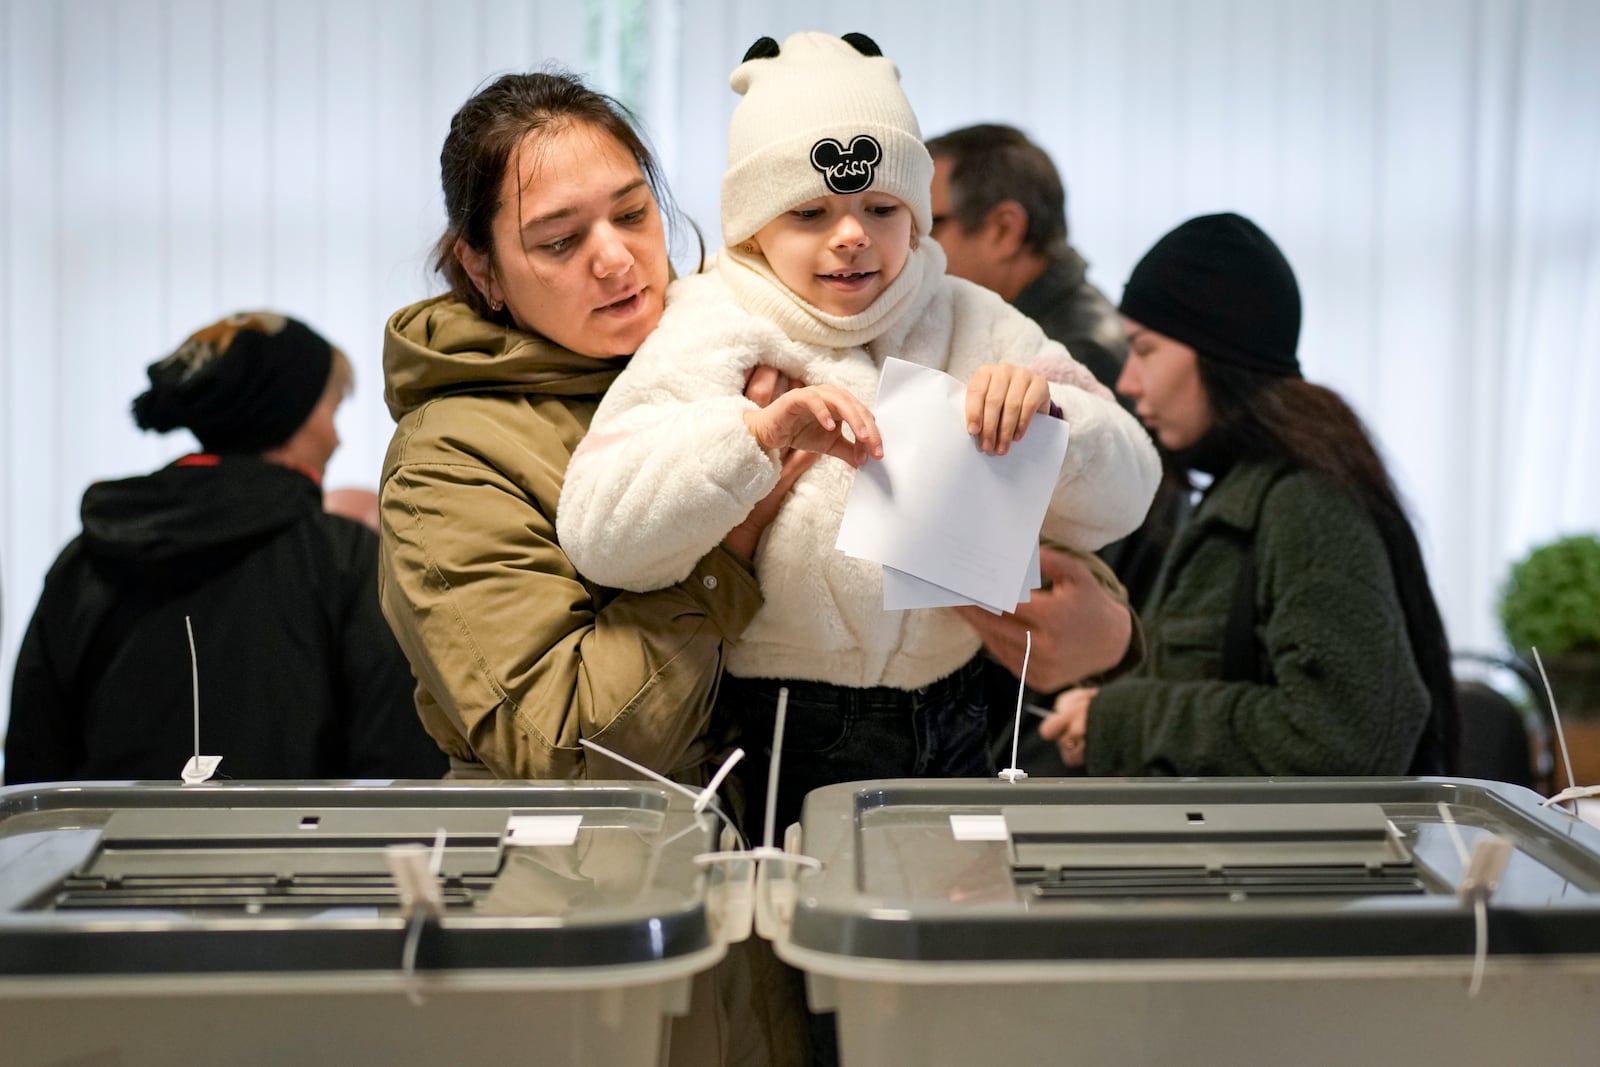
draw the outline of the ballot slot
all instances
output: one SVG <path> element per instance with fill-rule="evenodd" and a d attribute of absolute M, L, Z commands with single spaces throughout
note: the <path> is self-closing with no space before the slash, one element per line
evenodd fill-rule
<path fill-rule="evenodd" d="M 1428 873 L 1418 865 L 1380 804 L 1361 803 L 1261 805 L 1192 803 L 1132 805 L 1071 804 L 1004 807 L 1013 880 L 1019 888 L 1045 899 L 1136 899 L 1174 897 L 1258 898 L 1424 894 L 1431 891 Z"/>
<path fill-rule="evenodd" d="M 102 829 L 98 845 L 80 866 L 36 902 L 31 910 L 130 909 L 150 908 L 255 912 L 268 910 L 366 906 L 397 907 L 400 901 L 385 857 L 389 846 L 415 844 L 431 848 L 442 832 L 444 841 L 440 863 L 441 892 L 446 908 L 470 908 L 489 891 L 501 867 L 510 810 L 479 809 L 394 810 L 328 807 L 265 810 L 148 808 L 114 811 Z"/>

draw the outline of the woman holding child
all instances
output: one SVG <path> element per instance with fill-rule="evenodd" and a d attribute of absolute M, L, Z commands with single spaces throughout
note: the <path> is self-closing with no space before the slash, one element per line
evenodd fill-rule
<path fill-rule="evenodd" d="M 579 746 L 584 737 L 691 784 L 705 782 L 726 748 L 709 718 L 726 639 L 741 632 L 761 602 L 756 580 L 738 550 L 714 545 L 680 583 L 642 596 L 603 588 L 579 575 L 556 542 L 554 516 L 565 468 L 602 395 L 661 316 L 669 274 L 659 178 L 651 154 L 616 105 L 569 76 L 507 75 L 478 93 L 455 116 L 440 159 L 449 224 L 436 257 L 451 292 L 396 312 L 388 324 L 385 346 L 386 400 L 398 423 L 382 475 L 382 605 L 418 676 L 418 712 L 457 776 L 542 779 L 631 777 L 630 771 Z"/>

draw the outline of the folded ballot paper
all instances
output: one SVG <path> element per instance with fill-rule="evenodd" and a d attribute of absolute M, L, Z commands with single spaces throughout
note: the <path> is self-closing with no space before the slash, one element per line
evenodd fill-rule
<path fill-rule="evenodd" d="M 975 604 L 997 613 L 1011 610 L 1039 585 L 1038 538 L 1067 447 L 1069 428 L 1064 420 L 1036 416 L 1023 440 L 1014 442 L 1005 456 L 985 455 L 965 429 L 965 383 L 947 374 L 896 359 L 886 359 L 873 412 L 883 439 L 884 459 L 869 462 L 855 473 L 835 547 L 846 554 L 880 563 L 884 568 L 885 610 Z"/>

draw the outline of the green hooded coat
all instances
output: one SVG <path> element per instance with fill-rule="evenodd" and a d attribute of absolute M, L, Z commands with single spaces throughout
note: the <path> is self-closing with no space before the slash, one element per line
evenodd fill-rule
<path fill-rule="evenodd" d="M 398 422 L 381 474 L 381 606 L 416 674 L 418 711 L 428 732 L 451 759 L 453 775 L 529 779 L 632 778 L 637 774 L 578 745 L 587 738 L 671 777 L 694 784 L 706 781 L 727 740 L 710 714 L 723 663 L 723 641 L 741 633 L 761 603 L 758 583 L 743 561 L 719 546 L 676 586 L 643 595 L 596 587 L 577 573 L 556 541 L 555 512 L 566 467 L 601 398 L 626 362 L 583 357 L 542 339 L 484 321 L 459 301 L 443 296 L 399 310 L 388 322 L 384 351 L 386 402 Z"/>

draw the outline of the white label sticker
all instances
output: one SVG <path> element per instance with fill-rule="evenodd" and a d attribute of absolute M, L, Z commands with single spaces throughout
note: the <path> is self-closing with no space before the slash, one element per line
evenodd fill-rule
<path fill-rule="evenodd" d="M 949 816 L 953 838 L 962 841 L 1005 841 L 1010 838 L 1004 815 L 953 814 Z"/>
<path fill-rule="evenodd" d="M 574 844 L 582 818 L 582 814 L 566 814 L 562 815 L 514 815 L 508 818 L 506 837 L 506 844 L 518 846 L 564 846 Z"/>

